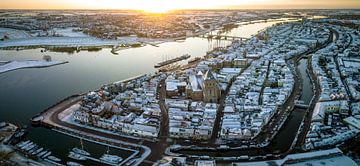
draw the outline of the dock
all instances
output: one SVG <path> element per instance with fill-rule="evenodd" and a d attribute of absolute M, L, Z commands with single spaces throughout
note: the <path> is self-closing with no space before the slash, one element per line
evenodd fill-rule
<path fill-rule="evenodd" d="M 183 55 L 179 57 L 178 57 L 168 60 L 161 62 L 160 62 L 153 67 L 157 68 L 167 65 L 180 61 L 187 59 L 191 57 L 192 56 L 188 54 L 184 54 L 186 55 Z"/>

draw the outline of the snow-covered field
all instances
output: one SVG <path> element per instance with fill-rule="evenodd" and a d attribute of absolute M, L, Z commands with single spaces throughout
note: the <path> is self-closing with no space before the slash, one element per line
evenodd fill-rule
<path fill-rule="evenodd" d="M 35 68 L 48 67 L 56 65 L 58 65 L 63 64 L 68 62 L 60 61 L 50 61 L 50 62 L 43 60 L 29 60 L 27 61 L 12 61 L 3 65 L 0 65 L 0 74 L 6 72 L 19 69 L 26 68 Z"/>
<path fill-rule="evenodd" d="M 20 39 L 12 40 L 8 40 L 1 42 L 0 43 L 0 48 L 6 47 L 23 46 L 60 46 L 69 47 L 88 46 L 112 46 L 121 44 L 125 43 L 129 43 L 128 42 L 127 40 L 102 40 L 97 38 L 91 37 L 32 37 L 34 38 Z"/>
<path fill-rule="evenodd" d="M 91 46 L 114 46 L 122 44 L 132 44 L 140 42 L 148 44 L 152 44 L 155 45 L 167 42 L 170 42 L 174 40 L 162 39 L 149 39 L 141 38 L 141 39 L 134 37 L 122 37 L 117 40 L 106 40 L 100 39 L 93 37 L 30 37 L 32 38 L 16 39 L 12 40 L 0 41 L 0 48 L 10 47 L 33 46 L 57 46 L 68 47 Z"/>
<path fill-rule="evenodd" d="M 76 32 L 72 30 L 76 28 L 70 27 L 68 28 L 56 28 L 52 29 L 55 33 L 61 36 L 68 37 L 89 37 L 88 35 L 81 32 Z"/>
<path fill-rule="evenodd" d="M 20 30 L 13 29 L 7 28 L 1 28 L 0 26 L 0 38 L 2 38 L 6 35 L 10 39 L 18 39 L 27 38 L 31 37 L 31 35 L 24 31 Z"/>
<path fill-rule="evenodd" d="M 68 28 L 62 29 L 58 28 L 54 29 L 55 33 L 60 35 L 63 37 L 34 37 L 24 31 L 6 28 L 0 28 L 0 39 L 5 35 L 9 37 L 9 39 L 4 41 L 0 41 L 0 48 L 11 47 L 15 47 L 38 46 L 54 46 L 63 47 L 96 46 L 100 47 L 103 46 L 116 46 L 122 44 L 126 44 L 143 43 L 147 44 L 156 45 L 167 42 L 173 42 L 173 39 L 158 39 L 142 38 L 138 38 L 135 36 L 124 37 L 120 37 L 116 40 L 105 39 L 101 39 L 94 37 L 89 36 L 80 32 L 73 32 L 72 29 L 74 28 Z"/>

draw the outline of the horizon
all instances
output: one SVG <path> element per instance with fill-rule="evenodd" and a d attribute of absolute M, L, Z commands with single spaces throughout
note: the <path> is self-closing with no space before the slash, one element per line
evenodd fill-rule
<path fill-rule="evenodd" d="M 251 2 L 248 2 L 244 0 L 230 0 L 222 2 L 219 2 L 215 0 L 201 0 L 194 2 L 187 0 L 175 0 L 171 1 L 163 0 L 140 0 L 129 2 L 125 0 L 108 0 L 104 3 L 97 0 L 70 0 L 60 1 L 32 0 L 23 1 L 21 0 L 4 0 L 0 5 L 0 9 L 5 10 L 129 10 L 144 11 L 158 13 L 165 13 L 170 11 L 185 10 L 248 10 L 271 9 L 275 10 L 280 9 L 286 10 L 287 9 L 298 9 L 302 10 L 311 9 L 360 9 L 360 1 L 356 0 L 347 0 L 343 1 L 333 0 L 320 0 L 316 1 L 306 0 L 295 0 L 291 1 L 287 0 L 255 0 Z"/>

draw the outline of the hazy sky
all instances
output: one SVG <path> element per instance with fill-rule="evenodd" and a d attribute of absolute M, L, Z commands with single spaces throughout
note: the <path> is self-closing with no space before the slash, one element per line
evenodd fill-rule
<path fill-rule="evenodd" d="M 200 9 L 213 8 L 217 9 L 222 8 L 262 8 L 360 8 L 360 0 L 0 0 L 0 8 L 3 9 L 128 9 L 151 10 L 158 11 L 176 9 Z"/>

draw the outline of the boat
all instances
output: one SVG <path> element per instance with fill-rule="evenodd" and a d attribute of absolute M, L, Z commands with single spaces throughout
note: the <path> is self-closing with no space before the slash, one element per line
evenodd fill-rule
<path fill-rule="evenodd" d="M 21 147 L 22 150 L 24 150 L 33 144 L 33 142 L 30 142 Z"/>
<path fill-rule="evenodd" d="M 58 158 L 54 156 L 48 156 L 48 159 L 56 162 L 61 162 L 61 159 Z"/>
<path fill-rule="evenodd" d="M 39 153 L 43 150 L 44 150 L 44 148 L 40 148 L 38 149 L 31 154 L 34 155 L 35 155 Z"/>
<path fill-rule="evenodd" d="M 180 65 L 178 64 L 171 64 L 169 65 L 164 66 L 160 68 L 159 67 L 159 72 L 167 72 L 173 70 L 174 70 L 180 67 Z"/>
<path fill-rule="evenodd" d="M 28 141 L 23 141 L 17 144 L 16 147 L 21 148 L 27 144 L 30 143 L 30 140 L 26 140 Z"/>
<path fill-rule="evenodd" d="M 87 152 L 84 150 L 77 148 L 73 148 L 72 151 L 78 154 L 85 155 L 85 156 L 89 156 L 90 154 L 91 153 Z"/>
<path fill-rule="evenodd" d="M 68 156 L 70 158 L 76 160 L 83 161 L 87 159 L 86 157 L 80 154 L 72 152 L 70 152 Z"/>
<path fill-rule="evenodd" d="M 188 63 L 189 64 L 196 62 L 202 59 L 200 58 L 202 57 L 196 57 L 194 58 L 189 60 Z"/>
<path fill-rule="evenodd" d="M 81 147 L 81 149 L 77 148 L 76 147 L 72 149 L 73 152 L 86 156 L 90 156 L 90 153 L 84 150 L 84 148 L 83 144 L 82 139 L 80 139 Z"/>
<path fill-rule="evenodd" d="M 67 162 L 67 166 L 82 166 L 84 165 L 74 162 Z"/>
<path fill-rule="evenodd" d="M 41 157 L 44 158 L 45 158 L 49 156 L 49 154 L 50 156 L 52 152 L 50 151 L 48 152 Z"/>
<path fill-rule="evenodd" d="M 44 151 L 43 151 L 36 155 L 37 157 L 41 157 L 47 153 L 49 152 L 46 150 Z"/>
<path fill-rule="evenodd" d="M 33 144 L 31 145 L 26 148 L 25 147 L 25 151 L 29 151 L 35 147 L 36 145 L 37 144 Z"/>
<path fill-rule="evenodd" d="M 187 59 L 191 57 L 191 55 L 187 54 L 185 54 L 179 57 L 178 57 L 172 59 L 157 63 L 157 64 L 153 66 L 156 68 L 157 68 L 167 65 L 180 61 Z"/>
<path fill-rule="evenodd" d="M 25 129 L 21 129 L 21 130 L 15 133 L 14 136 L 15 138 L 19 138 L 25 135 L 27 132 Z"/>
<path fill-rule="evenodd" d="M 39 148 L 36 144 L 35 147 L 29 150 L 28 153 L 30 154 L 37 150 Z"/>
<path fill-rule="evenodd" d="M 122 160 L 122 158 L 118 156 L 115 155 L 105 154 L 101 157 L 100 158 L 100 162 L 103 163 L 111 165 L 119 165 Z"/>

